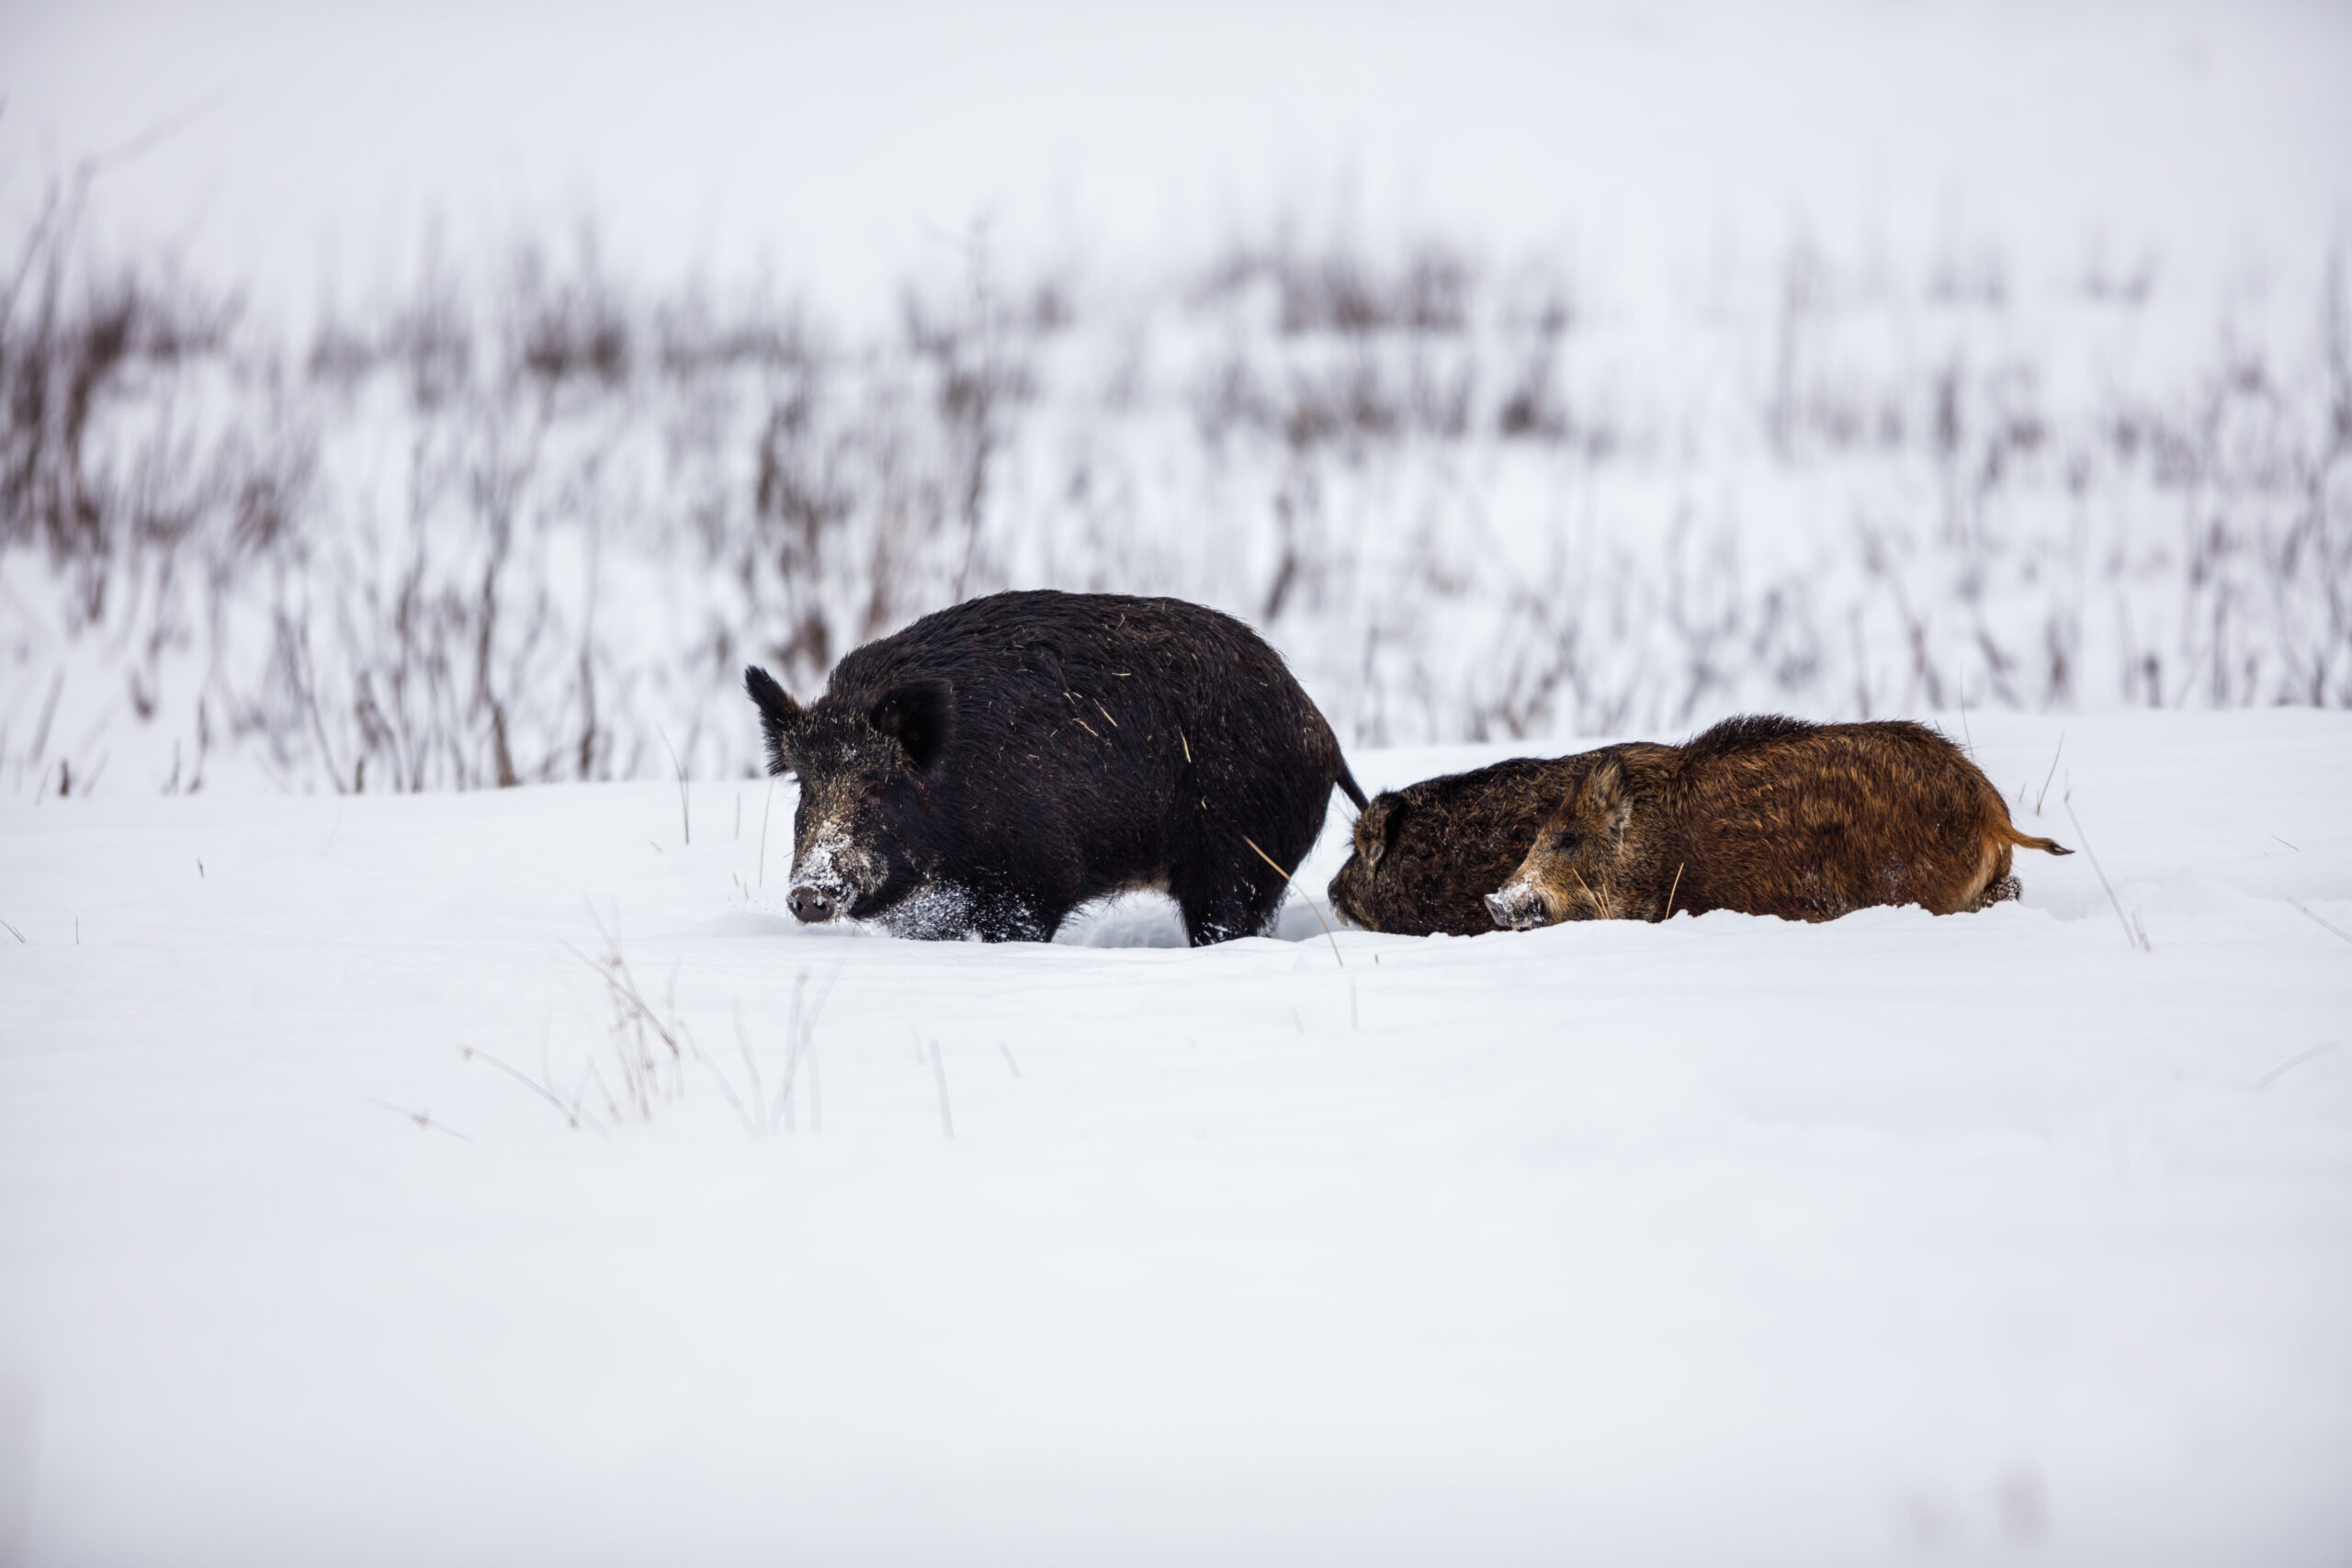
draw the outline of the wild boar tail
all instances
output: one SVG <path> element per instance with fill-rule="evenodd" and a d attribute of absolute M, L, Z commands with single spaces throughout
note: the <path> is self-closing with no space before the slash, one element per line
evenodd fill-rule
<path fill-rule="evenodd" d="M 2007 842 L 2017 847 L 2037 850 L 2056 856 L 2071 855 L 2075 852 L 2051 839 L 2022 834 L 2011 824 L 2002 823 L 2000 830 Z"/>
<path fill-rule="evenodd" d="M 1336 781 L 1336 784 L 1360 812 L 1367 807 L 1368 799 L 1342 759 L 1340 764 Z"/>

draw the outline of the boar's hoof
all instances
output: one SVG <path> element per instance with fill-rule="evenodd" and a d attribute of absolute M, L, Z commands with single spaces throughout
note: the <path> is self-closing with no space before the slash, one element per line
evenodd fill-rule
<path fill-rule="evenodd" d="M 795 918 L 803 923 L 818 923 L 831 920 L 840 910 L 840 901 L 834 895 L 812 886 L 801 886 L 791 889 L 788 898 L 788 906 Z"/>

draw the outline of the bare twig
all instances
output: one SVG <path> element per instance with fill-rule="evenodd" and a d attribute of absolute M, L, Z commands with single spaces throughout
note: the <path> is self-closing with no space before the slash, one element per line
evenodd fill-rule
<path fill-rule="evenodd" d="M 28 940 L 19 930 L 11 923 L 4 919 L 0 919 L 0 928 L 4 928 L 21 943 L 27 943 Z"/>

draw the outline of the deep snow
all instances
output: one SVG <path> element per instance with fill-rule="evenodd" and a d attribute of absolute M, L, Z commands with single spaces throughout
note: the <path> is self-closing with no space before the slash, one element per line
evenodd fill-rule
<path fill-rule="evenodd" d="M 2132 946 L 2087 855 L 2019 858 L 2024 902 L 1965 918 L 1879 909 L 1816 929 L 1729 915 L 1430 942 L 1339 932 L 1293 904 L 1281 940 L 1181 951 L 1171 911 L 1138 898 L 1051 945 L 923 944 L 794 926 L 779 913 L 791 800 L 777 791 L 761 882 L 761 784 L 696 784 L 686 847 L 676 789 L 634 784 L 419 797 L 129 798 L 1 805 L 0 979 L 0 1461 L 38 1450 L 28 1560 L 40 1562 L 1112 1561 L 2342 1563 L 2352 1536 L 2352 719 L 2306 711 L 1968 718 L 1977 754 L 2031 829 L 2094 851 L 2153 950 Z M 599 919 L 690 1059 L 658 1057 L 650 1117 L 581 1129 L 467 1045 L 568 1092 L 588 1065 L 620 1085 Z M 772 1106 L 797 1018 L 825 987 L 786 1125 L 755 1138 L 729 1101 L 751 1086 L 737 1017 Z M 1505 754 L 1493 747 L 1355 754 L 1370 788 Z M 1305 884 L 1319 894 L 1345 842 L 1338 802 Z"/>

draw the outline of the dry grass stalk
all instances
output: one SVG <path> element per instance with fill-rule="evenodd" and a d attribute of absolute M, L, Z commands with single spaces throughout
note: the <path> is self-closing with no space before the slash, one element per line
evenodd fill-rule
<path fill-rule="evenodd" d="M 2063 728 L 2053 753 L 2052 760 L 2043 784 L 2036 796 L 2034 810 L 2036 817 L 2041 816 L 2048 787 L 2053 779 L 2063 750 L 2066 732 Z"/>
<path fill-rule="evenodd" d="M 2152 953 L 2152 944 L 2146 935 L 2143 925 L 2137 924 L 2134 919 L 2127 917 L 2091 846 L 2072 807 L 2070 791 L 2062 801 L 2077 836 L 2125 931 L 2128 942 L 2137 951 Z"/>
<path fill-rule="evenodd" d="M 409 1109 L 374 1097 L 362 1096 L 363 1102 L 387 1110 L 401 1116 L 423 1131 L 436 1130 L 469 1143 L 475 1142 L 472 1138 L 434 1119 L 428 1111 Z"/>
<path fill-rule="evenodd" d="M 796 1085 L 804 1061 L 811 1090 L 811 1134 L 822 1134 L 821 1088 L 814 1043 L 814 1029 L 832 988 L 845 964 L 845 958 L 835 965 L 810 1005 L 805 1005 L 808 973 L 804 969 L 796 976 L 786 1063 L 778 1092 L 766 1122 L 771 1131 L 780 1122 L 789 1131 L 797 1131 Z"/>
<path fill-rule="evenodd" d="M 1344 969 L 1344 960 L 1337 946 L 1335 934 L 1310 895 L 1302 894 L 1297 895 L 1306 901 L 1329 941 L 1336 961 Z M 1282 875 L 1294 893 L 1298 892 L 1290 873 L 1282 867 L 1247 835 L 1243 835 L 1245 843 L 1263 861 Z"/>
<path fill-rule="evenodd" d="M 764 888 L 764 861 L 767 842 L 769 818 L 773 807 L 774 786 L 772 780 L 768 786 L 763 810 L 757 882 L 759 886 Z"/>
<path fill-rule="evenodd" d="M 681 799 L 682 827 L 682 837 L 684 844 L 691 846 L 691 834 L 686 773 L 664 730 L 657 725 L 657 733 L 670 756 L 676 777 Z"/>
<path fill-rule="evenodd" d="M 569 1101 L 545 1083 L 533 1078 L 502 1059 L 487 1052 L 461 1043 L 458 1047 L 462 1060 L 470 1061 L 478 1059 L 501 1071 L 546 1101 L 575 1130 L 586 1126 L 601 1134 L 609 1130 L 584 1108 L 581 1089 L 584 1089 L 585 1078 Z"/>
<path fill-rule="evenodd" d="M 933 1037 L 929 1042 L 929 1055 L 935 1080 L 944 1136 L 952 1140 L 955 1134 L 947 1082 L 944 1075 L 944 1063 L 938 1040 Z"/>
<path fill-rule="evenodd" d="M 2256 1091 L 2264 1090 L 2292 1068 L 2338 1048 L 2340 1042 L 2329 1042 L 2297 1054 L 2266 1074 L 2255 1085 Z"/>
<path fill-rule="evenodd" d="M 2341 939 L 2352 943 L 2352 933 L 2347 933 L 2313 911 L 2298 900 L 2290 899 L 2290 903 L 2305 916 Z"/>

